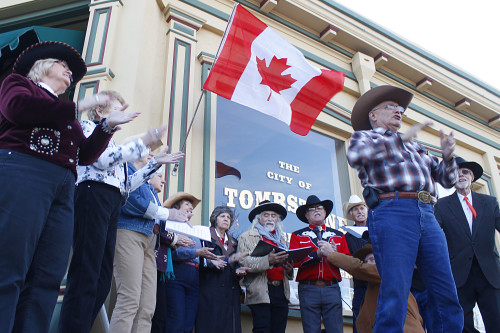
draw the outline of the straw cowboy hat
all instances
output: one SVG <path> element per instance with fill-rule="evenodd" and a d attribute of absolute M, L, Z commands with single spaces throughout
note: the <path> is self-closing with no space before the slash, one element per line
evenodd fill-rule
<path fill-rule="evenodd" d="M 248 216 L 250 222 L 254 222 L 255 216 L 264 211 L 272 211 L 277 213 L 281 216 L 281 220 L 284 220 L 286 218 L 287 214 L 286 208 L 277 203 L 270 202 L 269 200 L 265 200 L 261 202 L 252 210 L 251 210 Z"/>
<path fill-rule="evenodd" d="M 479 164 L 475 162 L 469 162 L 460 157 L 456 157 L 456 161 L 458 165 L 458 168 L 465 168 L 470 170 L 473 172 L 474 178 L 472 182 L 474 182 L 480 178 L 482 178 L 481 177 L 483 173 L 483 169 L 480 164 Z"/>
<path fill-rule="evenodd" d="M 413 97 L 412 93 L 403 89 L 393 86 L 385 85 L 373 88 L 365 93 L 358 99 L 353 108 L 351 116 L 351 122 L 352 126 L 355 131 L 372 129 L 369 120 L 369 112 L 377 105 L 385 101 L 392 101 L 396 102 L 405 109 L 408 107 Z"/>
<path fill-rule="evenodd" d="M 191 202 L 193 206 L 193 210 L 201 201 L 201 200 L 190 194 L 186 192 L 177 192 L 169 197 L 163 204 L 163 207 L 170 208 L 177 202 L 181 200 L 187 200 Z"/>
<path fill-rule="evenodd" d="M 312 195 L 307 198 L 306 203 L 307 204 L 305 204 L 297 208 L 296 213 L 297 216 L 302 222 L 309 223 L 305 215 L 308 209 L 309 208 L 313 206 L 321 205 L 325 208 L 326 212 L 326 216 L 328 216 L 331 212 L 333 208 L 333 202 L 330 200 L 326 200 L 320 201 L 320 200 L 317 196 L 313 195 Z"/>
<path fill-rule="evenodd" d="M 353 220 L 353 216 L 350 212 L 350 210 L 356 206 L 361 205 L 365 205 L 363 206 L 367 207 L 366 203 L 358 196 L 356 195 L 351 195 L 349 199 L 349 201 L 344 203 L 343 206 L 344 217 L 346 217 L 352 220 Z"/>
<path fill-rule="evenodd" d="M 21 53 L 17 58 L 13 66 L 13 72 L 25 76 L 27 75 L 37 60 L 52 58 L 65 61 L 72 73 L 72 81 L 71 85 L 74 85 L 83 78 L 87 71 L 86 65 L 80 54 L 71 46 L 64 43 L 52 41 L 47 41 L 45 42 L 37 43 L 30 46 L 23 51 Z"/>

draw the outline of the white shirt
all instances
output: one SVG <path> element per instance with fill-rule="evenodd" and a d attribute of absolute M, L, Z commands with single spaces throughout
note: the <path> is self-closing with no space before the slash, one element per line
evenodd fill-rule
<path fill-rule="evenodd" d="M 472 234 L 473 214 L 471 210 L 464 199 L 465 197 L 456 191 L 466 217 L 469 224 L 469 228 Z M 472 199 L 471 190 L 467 196 L 467 198 L 470 204 L 473 206 Z"/>

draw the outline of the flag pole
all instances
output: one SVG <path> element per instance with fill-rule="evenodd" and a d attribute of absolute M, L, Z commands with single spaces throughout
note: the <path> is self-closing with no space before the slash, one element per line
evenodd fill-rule
<path fill-rule="evenodd" d="M 206 92 L 206 90 L 202 88 L 202 92 L 199 99 L 189 126 L 185 137 L 184 140 L 184 142 L 180 151 L 184 152 L 187 140 L 195 118 L 197 113 L 202 99 Z M 172 176 L 176 176 L 179 165 L 179 163 L 176 163 L 172 171 Z"/>

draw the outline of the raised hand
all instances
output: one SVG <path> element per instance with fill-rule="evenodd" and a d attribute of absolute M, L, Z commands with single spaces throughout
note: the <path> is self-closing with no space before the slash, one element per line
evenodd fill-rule
<path fill-rule="evenodd" d="M 183 158 L 185 154 L 182 152 L 178 152 L 171 154 L 167 153 L 169 148 L 168 145 L 165 149 L 155 156 L 155 160 L 160 164 L 173 164 L 177 163 Z"/>
<path fill-rule="evenodd" d="M 225 269 L 223 268 L 227 266 L 227 262 L 223 260 L 219 259 L 215 259 L 217 260 L 211 260 L 211 264 L 219 270 Z"/>
<path fill-rule="evenodd" d="M 424 122 L 423 123 L 414 125 L 405 133 L 401 134 L 401 139 L 405 142 L 411 141 L 417 137 L 417 133 L 421 130 L 427 127 L 432 125 L 433 123 L 434 122 L 428 120 Z"/>
<path fill-rule="evenodd" d="M 235 272 L 237 276 L 241 276 L 246 275 L 247 271 L 248 271 L 252 268 L 246 267 L 238 267 L 235 271 Z"/>
<path fill-rule="evenodd" d="M 139 112 L 129 113 L 122 112 L 128 108 L 129 104 L 126 103 L 118 109 L 110 113 L 106 118 L 107 125 L 111 128 L 115 128 L 119 125 L 127 123 L 131 121 L 137 117 L 140 113 Z M 120 129 L 119 127 L 116 129 Z"/>
<path fill-rule="evenodd" d="M 150 127 L 150 128 L 146 134 L 141 138 L 144 144 L 152 150 L 154 150 L 159 147 L 163 144 L 161 140 L 162 138 L 165 134 L 167 130 L 167 125 L 156 128 L 154 128 Z"/>
<path fill-rule="evenodd" d="M 78 101 L 77 105 L 78 109 L 78 112 L 82 113 L 91 109 L 92 108 L 99 106 L 103 106 L 107 104 L 110 100 L 110 96 L 103 94 L 96 94 L 94 95 L 88 96 L 86 97 L 82 100 Z"/>
<path fill-rule="evenodd" d="M 452 157 L 455 148 L 456 142 L 454 138 L 453 131 L 448 135 L 446 135 L 441 129 L 440 132 L 440 136 L 443 159 L 448 162 Z"/>

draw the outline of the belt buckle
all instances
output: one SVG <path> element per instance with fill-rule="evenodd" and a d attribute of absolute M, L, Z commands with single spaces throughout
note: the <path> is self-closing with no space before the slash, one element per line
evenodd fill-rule
<path fill-rule="evenodd" d="M 277 280 L 272 280 L 271 283 L 271 285 L 277 287 L 275 286 L 279 286 L 281 281 Z"/>
<path fill-rule="evenodd" d="M 427 204 L 431 203 L 432 196 L 431 195 L 428 191 L 419 191 L 417 195 L 418 198 L 422 203 Z"/>
<path fill-rule="evenodd" d="M 315 284 L 317 285 L 315 286 L 322 287 L 326 286 L 326 281 L 322 280 L 317 280 Z"/>

